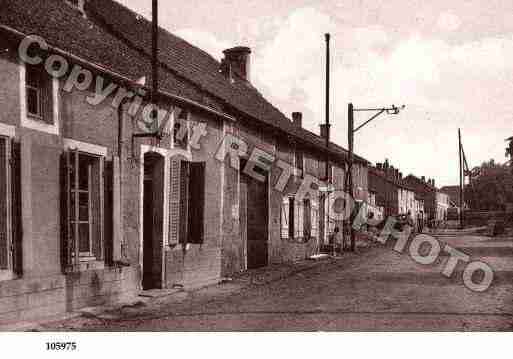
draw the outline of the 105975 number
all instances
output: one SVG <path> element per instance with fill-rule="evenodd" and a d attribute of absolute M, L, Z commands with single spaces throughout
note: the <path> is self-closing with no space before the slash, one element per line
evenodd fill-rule
<path fill-rule="evenodd" d="M 74 351 L 78 348 L 76 342 L 46 342 L 46 350 L 51 351 Z"/>

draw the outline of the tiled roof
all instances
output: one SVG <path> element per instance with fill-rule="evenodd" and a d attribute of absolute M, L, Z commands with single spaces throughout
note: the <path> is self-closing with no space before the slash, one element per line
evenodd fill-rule
<path fill-rule="evenodd" d="M 405 181 L 411 185 L 409 186 L 421 185 L 424 189 L 426 191 L 434 192 L 438 191 L 436 187 L 434 187 L 421 179 L 411 174 L 406 177 L 405 176 Z"/>
<path fill-rule="evenodd" d="M 405 179 L 399 179 L 388 175 L 383 171 L 371 166 L 370 168 L 369 166 L 369 174 L 371 174 L 379 177 L 390 183 L 394 184 L 395 186 L 403 188 L 408 190 L 414 192 L 414 188 L 405 181 Z M 369 185 L 370 187 L 370 182 Z"/>
<path fill-rule="evenodd" d="M 87 18 L 70 6 L 66 5 L 64 0 L 0 0 L 0 23 L 6 25 L 26 34 L 36 34 L 44 38 L 51 45 L 67 51 L 88 61 L 121 74 L 135 81 L 143 76 L 151 81 L 151 22 L 120 4 L 111 0 L 88 0 L 86 4 Z M 322 151 L 325 147 L 324 139 L 308 130 L 296 126 L 282 113 L 265 99 L 256 88 L 246 81 L 239 78 L 232 82 L 219 72 L 220 63 L 207 53 L 163 29 L 160 29 L 159 42 L 159 58 L 161 67 L 159 85 L 166 92 L 193 100 L 220 111 L 233 110 L 252 120 L 259 121 L 278 129 Z M 338 156 L 347 156 L 347 151 L 336 144 L 330 144 L 330 152 Z M 206 99 L 205 92 L 215 98 L 220 105 Z M 355 160 L 369 163 L 364 159 L 355 155 Z"/>

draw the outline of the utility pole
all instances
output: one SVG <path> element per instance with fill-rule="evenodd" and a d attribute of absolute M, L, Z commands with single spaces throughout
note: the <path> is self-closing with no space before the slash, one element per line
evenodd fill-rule
<path fill-rule="evenodd" d="M 325 169 L 325 177 L 327 184 L 327 189 L 324 202 L 326 210 L 326 225 L 325 232 L 329 239 L 329 223 L 330 219 L 329 214 L 329 194 L 330 196 L 329 188 L 331 184 L 329 171 L 330 167 L 329 163 L 330 161 L 329 147 L 330 141 L 330 34 L 326 32 L 325 36 L 326 48 L 326 92 L 325 115 L 325 133 L 326 155 L 325 160 L 326 164 Z M 333 236 L 333 240 L 332 253 L 334 257 L 335 253 L 335 239 Z"/>
<path fill-rule="evenodd" d="M 394 105 L 390 107 L 376 108 L 354 108 L 353 104 L 349 102 L 348 107 L 348 148 L 349 152 L 348 161 L 348 170 L 346 174 L 346 182 L 345 180 L 346 193 L 350 194 L 352 199 L 354 194 L 353 187 L 352 169 L 354 160 L 354 134 L 359 130 L 379 116 L 384 113 L 391 115 L 395 115 L 399 114 L 400 110 L 405 109 L 404 105 L 399 108 Z M 374 114 L 365 122 L 354 129 L 354 112 L 374 112 Z M 354 230 L 352 226 L 353 215 L 351 213 L 349 226 L 350 240 L 350 248 L 353 253 L 356 248 Z"/>
<path fill-rule="evenodd" d="M 348 147 L 349 151 L 348 166 L 347 182 L 348 192 L 352 199 L 354 197 L 353 184 L 352 170 L 353 162 L 354 140 L 354 107 L 352 103 L 348 103 Z M 354 230 L 352 224 L 352 216 L 351 214 L 349 224 L 350 246 L 351 253 L 355 251 L 355 237 Z"/>
<path fill-rule="evenodd" d="M 459 128 L 458 130 L 459 154 L 459 174 L 460 186 L 459 190 L 460 194 L 460 199 L 459 203 L 460 207 L 459 220 L 459 225 L 460 229 L 463 229 L 463 183 L 464 179 L 463 176 L 463 158 L 461 136 L 461 132 Z"/>
<path fill-rule="evenodd" d="M 152 0 L 152 60 L 151 58 L 152 66 L 152 79 L 151 100 L 152 104 L 156 106 L 157 100 L 159 78 L 159 74 L 158 51 L 159 34 L 158 27 L 159 29 L 158 20 L 158 0 Z M 157 131 L 159 125 L 158 122 L 158 117 L 159 116 L 155 115 L 153 127 L 153 131 Z M 156 140 L 157 144 L 159 140 L 157 136 Z"/>

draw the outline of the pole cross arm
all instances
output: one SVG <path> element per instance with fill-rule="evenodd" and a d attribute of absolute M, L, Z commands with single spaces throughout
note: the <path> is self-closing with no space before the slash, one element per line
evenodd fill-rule
<path fill-rule="evenodd" d="M 404 105 L 399 108 L 394 105 L 390 106 L 392 107 L 384 108 L 365 108 L 355 109 L 352 111 L 357 112 L 376 112 L 373 116 L 355 129 L 352 131 L 355 133 L 373 120 L 385 112 L 390 115 L 394 115 L 399 114 L 400 110 L 405 108 L 405 106 Z"/>

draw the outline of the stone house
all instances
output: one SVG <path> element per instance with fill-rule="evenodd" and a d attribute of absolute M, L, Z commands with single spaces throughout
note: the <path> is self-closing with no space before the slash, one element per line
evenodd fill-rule
<path fill-rule="evenodd" d="M 160 29 L 159 92 L 149 98 L 151 78 L 151 25 L 147 20 L 112 0 L 67 1 L 63 0 L 5 0 L 0 11 L 0 166 L 0 323 L 70 311 L 82 307 L 115 302 L 138 294 L 140 290 L 202 286 L 247 269 L 304 258 L 316 252 L 337 222 L 326 218 L 332 200 L 317 192 L 324 179 L 327 154 L 330 159 L 329 177 L 336 190 L 343 190 L 348 151 L 333 143 L 326 149 L 323 138 L 303 128 L 301 113 L 292 114 L 292 121 L 269 103 L 251 83 L 249 67 L 251 50 L 242 46 L 226 50 L 222 63 L 165 30 Z M 357 199 L 368 201 L 367 160 L 357 156 L 352 176 Z"/>
<path fill-rule="evenodd" d="M 404 180 L 401 172 L 389 164 L 388 159 L 383 163 L 377 163 L 375 167 L 369 167 L 369 188 L 376 193 L 376 204 L 384 208 L 384 217 L 393 216 L 410 213 L 415 217 L 415 195 L 413 190 Z"/>

